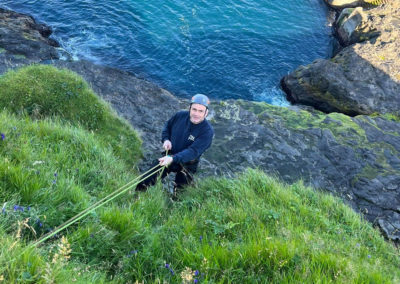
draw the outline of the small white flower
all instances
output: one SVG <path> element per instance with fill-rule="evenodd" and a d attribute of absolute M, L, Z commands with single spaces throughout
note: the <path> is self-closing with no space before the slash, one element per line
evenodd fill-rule
<path fill-rule="evenodd" d="M 39 163 L 39 165 L 44 163 L 44 161 L 35 161 L 34 163 L 33 161 L 33 166 L 38 165 Z"/>

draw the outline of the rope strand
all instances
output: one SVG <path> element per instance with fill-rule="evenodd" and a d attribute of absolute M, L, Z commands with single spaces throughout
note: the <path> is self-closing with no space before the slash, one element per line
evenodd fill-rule
<path fill-rule="evenodd" d="M 68 227 L 74 223 L 78 221 L 93 211 L 111 201 L 118 196 L 127 191 L 141 182 L 147 178 L 151 175 L 161 171 L 164 167 L 161 168 L 151 173 L 150 172 L 155 169 L 159 165 L 157 165 L 143 174 L 134 179 L 118 189 L 86 209 L 68 220 L 54 229 L 53 231 L 48 233 L 34 243 L 30 245 L 36 246 L 48 239 L 54 235 Z M 133 182 L 139 178 L 142 178 L 140 180 L 135 182 Z M 143 178 L 140 177 L 146 176 Z"/>
<path fill-rule="evenodd" d="M 5 263 L 5 264 L 13 262 L 20 256 L 30 249 L 35 247 L 44 242 L 56 234 L 60 232 L 86 216 L 90 213 L 114 199 L 132 188 L 152 175 L 164 170 L 165 166 L 160 167 L 160 168 L 153 172 L 152 171 L 160 165 L 157 165 L 132 180 L 126 184 L 122 186 L 99 201 L 85 209 L 85 210 L 74 216 L 62 224 L 57 227 L 52 231 L 46 234 L 40 238 L 35 242 L 28 245 L 18 256 L 11 260 Z"/>

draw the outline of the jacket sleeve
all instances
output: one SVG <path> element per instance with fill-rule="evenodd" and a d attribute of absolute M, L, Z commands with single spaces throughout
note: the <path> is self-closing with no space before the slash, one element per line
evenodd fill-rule
<path fill-rule="evenodd" d="M 189 147 L 173 156 L 173 161 L 177 163 L 185 163 L 199 158 L 211 145 L 214 133 L 211 129 L 206 132 L 198 137 L 196 139 Z"/>
<path fill-rule="evenodd" d="M 171 128 L 176 116 L 176 114 L 170 118 L 165 124 L 162 131 L 161 139 L 161 143 L 164 143 L 165 140 L 171 140 Z"/>

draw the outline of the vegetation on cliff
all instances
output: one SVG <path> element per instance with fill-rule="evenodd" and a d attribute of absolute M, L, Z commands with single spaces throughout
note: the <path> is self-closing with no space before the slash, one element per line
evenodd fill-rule
<path fill-rule="evenodd" d="M 17 114 L 27 114 L 33 119 L 38 119 L 55 116 L 64 121 L 66 121 L 75 126 L 79 125 L 90 131 L 94 132 L 104 144 L 110 144 L 117 156 L 124 159 L 129 163 L 135 163 L 140 155 L 140 140 L 138 135 L 134 132 L 129 124 L 115 114 L 107 104 L 99 99 L 80 76 L 66 69 L 58 69 L 52 66 L 40 65 L 33 65 L 24 67 L 17 71 L 9 71 L 0 78 L 0 109 L 5 109 Z"/>
<path fill-rule="evenodd" d="M 0 104 L 3 109 L 0 114 L 0 206 L 0 282 L 43 283 L 133 283 L 137 282 L 154 283 L 260 283 L 266 282 L 279 283 L 395 283 L 400 279 L 398 250 L 384 240 L 378 232 L 338 199 L 303 186 L 301 182 L 287 185 L 257 170 L 249 170 L 235 179 L 209 178 L 188 189 L 181 197 L 181 202 L 171 202 L 160 184 L 145 193 L 129 194 L 98 210 L 37 248 L 25 250 L 26 245 L 137 176 L 132 167 L 140 152 L 140 143 L 135 132 L 122 120 L 116 117 L 105 103 L 100 101 L 81 78 L 71 72 L 47 66 L 32 66 L 8 73 L 0 78 Z"/>

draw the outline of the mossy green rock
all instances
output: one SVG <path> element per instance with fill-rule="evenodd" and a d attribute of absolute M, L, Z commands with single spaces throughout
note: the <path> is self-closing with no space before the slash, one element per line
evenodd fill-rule
<path fill-rule="evenodd" d="M 310 112 L 305 110 L 276 107 L 261 103 L 238 101 L 228 101 L 213 105 L 213 115 L 212 120 L 216 135 L 213 146 L 205 155 L 208 160 L 219 165 L 215 170 L 215 174 L 225 174 L 243 170 L 248 167 L 260 168 L 271 174 L 276 174 L 289 183 L 301 179 L 317 188 L 330 191 L 340 196 L 371 221 L 379 224 L 389 238 L 400 240 L 398 220 L 400 180 L 400 121 L 378 117 L 359 116 L 352 118 L 342 114 L 332 113 L 328 115 L 318 112 Z"/>

